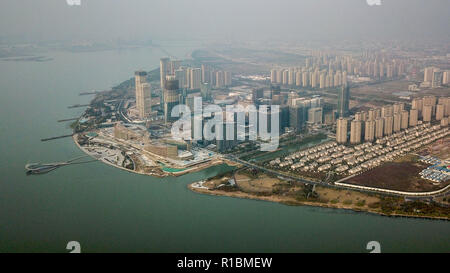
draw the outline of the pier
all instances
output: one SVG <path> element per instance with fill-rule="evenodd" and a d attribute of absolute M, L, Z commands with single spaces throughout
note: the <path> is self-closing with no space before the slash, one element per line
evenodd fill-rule
<path fill-rule="evenodd" d="M 90 104 L 76 104 L 74 105 L 68 106 L 69 109 L 74 108 L 83 107 L 90 106 Z"/>
<path fill-rule="evenodd" d="M 102 91 L 86 91 L 88 92 L 83 92 L 79 93 L 79 96 L 90 95 L 97 94 L 101 92 Z"/>
<path fill-rule="evenodd" d="M 80 156 L 64 162 L 44 163 L 30 163 L 25 165 L 25 170 L 27 175 L 31 175 L 44 174 L 52 171 L 64 166 L 77 164 L 81 164 L 93 162 L 98 160 L 79 161 L 77 160 L 88 157 L 86 156 Z"/>
<path fill-rule="evenodd" d="M 46 141 L 58 139 L 62 138 L 71 137 L 74 135 L 72 134 L 67 134 L 69 135 L 64 135 L 52 137 L 46 138 L 41 139 L 41 141 L 44 141 L 42 142 Z"/>
<path fill-rule="evenodd" d="M 71 121 L 78 120 L 78 117 L 73 118 L 63 119 L 56 121 L 58 122 L 62 122 Z"/>

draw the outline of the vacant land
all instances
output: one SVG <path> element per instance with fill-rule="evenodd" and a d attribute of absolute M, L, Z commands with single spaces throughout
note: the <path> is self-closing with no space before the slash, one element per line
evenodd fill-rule
<path fill-rule="evenodd" d="M 419 162 L 410 162 L 406 161 L 400 162 L 389 162 L 377 168 L 372 169 L 346 181 L 346 183 L 394 190 L 414 192 L 424 192 L 437 190 L 449 184 L 444 182 L 440 185 L 434 185 L 429 181 L 421 178 L 419 174 L 422 170 L 428 167 L 429 165 Z"/>
<path fill-rule="evenodd" d="M 289 205 L 300 205 L 317 206 L 331 208 L 349 209 L 356 211 L 363 211 L 385 215 L 422 217 L 444 219 L 449 219 L 450 215 L 450 207 L 446 206 L 447 199 L 442 202 L 445 206 L 432 203 L 426 203 L 419 201 L 406 201 L 402 198 L 398 197 L 389 197 L 376 194 L 370 194 L 349 190 L 307 185 L 300 183 L 285 181 L 256 172 L 248 171 L 241 171 L 235 174 L 226 174 L 210 179 L 203 184 L 204 187 L 199 188 L 188 186 L 193 191 L 206 194 L 277 202 Z M 236 184 L 228 183 L 233 176 L 236 180 Z"/>

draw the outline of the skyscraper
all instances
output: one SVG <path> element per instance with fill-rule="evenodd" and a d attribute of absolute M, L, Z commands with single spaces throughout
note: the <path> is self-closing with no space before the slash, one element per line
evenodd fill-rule
<path fill-rule="evenodd" d="M 273 69 L 271 69 L 271 82 L 272 84 L 277 83 L 277 70 Z"/>
<path fill-rule="evenodd" d="M 418 122 L 418 114 L 419 110 L 414 108 L 410 110 L 409 125 L 409 126 L 413 127 L 411 126 L 417 126 Z"/>
<path fill-rule="evenodd" d="M 143 71 L 136 71 L 135 74 L 135 80 L 136 102 L 136 107 L 139 113 L 139 118 L 144 119 L 146 118 L 151 111 L 151 95 L 150 86 L 147 82 L 146 77 L 147 77 L 147 73 Z"/>
<path fill-rule="evenodd" d="M 164 118 L 165 122 L 173 121 L 174 120 L 179 119 L 176 117 L 172 117 L 171 114 L 172 110 L 175 106 L 179 104 L 179 96 L 180 98 L 179 89 L 179 82 L 173 77 L 168 77 L 168 78 L 165 82 L 165 86 L 163 91 L 164 101 Z"/>
<path fill-rule="evenodd" d="M 224 71 L 224 82 L 225 86 L 230 86 L 232 83 L 232 79 L 231 72 L 229 71 Z"/>
<path fill-rule="evenodd" d="M 192 68 L 190 72 L 190 89 L 200 89 L 201 86 L 202 74 L 201 68 Z"/>
<path fill-rule="evenodd" d="M 404 110 L 401 113 L 401 129 L 406 129 L 408 128 L 409 120 L 409 115 L 408 111 Z"/>
<path fill-rule="evenodd" d="M 430 105 L 424 105 L 423 108 L 423 121 L 426 122 L 430 122 L 432 117 L 432 107 L 434 106 Z"/>
<path fill-rule="evenodd" d="M 225 76 L 223 71 L 217 71 L 216 74 L 216 88 L 221 88 L 225 86 Z"/>
<path fill-rule="evenodd" d="M 400 113 L 396 113 L 395 115 L 394 113 L 393 120 L 393 131 L 396 132 L 400 132 L 401 130 L 401 121 L 402 115 Z"/>
<path fill-rule="evenodd" d="M 175 77 L 179 82 L 179 88 L 186 88 L 187 83 L 186 78 L 186 73 L 185 69 L 179 69 L 175 70 Z"/>
<path fill-rule="evenodd" d="M 387 116 L 385 117 L 384 118 L 384 134 L 388 136 L 392 134 L 393 133 L 393 129 L 394 117 L 392 116 Z"/>
<path fill-rule="evenodd" d="M 161 58 L 160 61 L 160 72 L 161 90 L 165 89 L 164 88 L 166 79 L 166 76 L 170 74 L 171 67 L 169 58 Z"/>
<path fill-rule="evenodd" d="M 436 120 L 440 121 L 440 120 L 444 118 L 445 108 L 444 104 L 437 104 L 436 107 Z"/>
<path fill-rule="evenodd" d="M 321 124 L 322 122 L 323 111 L 322 107 L 316 107 L 314 108 L 310 108 L 308 111 L 308 123 L 315 124 Z"/>
<path fill-rule="evenodd" d="M 383 137 L 384 129 L 384 119 L 380 117 L 375 120 L 375 136 L 378 140 L 379 139 Z"/>
<path fill-rule="evenodd" d="M 375 135 L 375 122 L 374 120 L 370 120 L 365 122 L 365 141 L 370 141 L 370 142 L 374 141 Z"/>
<path fill-rule="evenodd" d="M 336 139 L 337 143 L 341 143 L 342 144 L 347 142 L 347 137 L 348 123 L 347 119 L 341 117 L 337 120 L 336 135 Z"/>
<path fill-rule="evenodd" d="M 296 105 L 294 106 L 289 106 L 289 127 L 293 128 L 294 130 L 298 132 L 302 130 L 304 126 L 306 119 L 306 108 L 301 105 Z"/>
<path fill-rule="evenodd" d="M 343 85 L 341 89 L 339 94 L 338 101 L 338 111 L 339 117 L 347 117 L 349 113 L 349 105 L 350 93 L 349 86 L 347 85 Z"/>
<path fill-rule="evenodd" d="M 204 64 L 201 65 L 202 73 L 202 82 L 205 83 L 210 83 L 210 71 L 209 67 Z"/>
<path fill-rule="evenodd" d="M 350 137 L 350 143 L 353 144 L 357 144 L 361 142 L 362 124 L 362 122 L 358 120 L 354 120 L 351 122 Z"/>

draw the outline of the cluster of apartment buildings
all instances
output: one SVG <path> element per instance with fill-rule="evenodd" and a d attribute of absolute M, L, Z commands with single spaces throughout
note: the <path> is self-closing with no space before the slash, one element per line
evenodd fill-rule
<path fill-rule="evenodd" d="M 423 87 L 428 87 L 435 88 L 440 87 L 444 85 L 448 85 L 450 82 L 450 71 L 448 70 L 442 70 L 438 68 L 434 67 L 426 67 L 424 70 L 424 79 L 420 86 Z"/>
<path fill-rule="evenodd" d="M 336 56 L 334 59 L 326 54 L 320 53 L 311 58 L 307 58 L 305 66 L 301 67 L 279 68 L 275 68 L 270 71 L 270 79 L 272 84 L 278 84 L 286 86 L 309 87 L 322 89 L 336 87 L 343 85 L 347 82 L 347 76 L 351 75 L 371 77 L 377 79 L 390 79 L 405 74 L 405 61 L 393 59 L 389 60 L 370 55 L 364 55 L 359 59 L 349 56 Z"/>
<path fill-rule="evenodd" d="M 336 141 L 341 144 L 349 143 L 354 145 L 365 141 L 370 142 L 388 136 L 419 124 L 419 122 L 430 122 L 434 119 L 441 122 L 442 127 L 448 125 L 450 110 L 450 98 L 446 97 L 439 97 L 438 102 L 435 96 L 426 96 L 422 98 L 416 98 L 412 100 L 411 107 L 409 111 L 405 109 L 404 103 L 397 103 L 356 113 L 352 120 L 342 117 L 337 120 L 336 131 Z M 349 127 L 350 129 L 350 138 L 348 138 Z"/>
<path fill-rule="evenodd" d="M 300 151 L 295 152 L 283 158 L 278 158 L 269 162 L 269 166 L 276 169 L 286 169 L 290 171 L 317 172 L 322 172 L 332 170 L 338 173 L 345 173 L 352 175 L 378 166 L 384 162 L 391 161 L 397 157 L 401 156 L 418 149 L 450 134 L 448 127 L 442 127 L 439 125 L 421 124 L 392 135 L 378 140 L 374 143 L 368 142 L 350 147 L 335 142 L 331 142 L 319 145 Z"/>
<path fill-rule="evenodd" d="M 170 115 L 174 106 L 181 103 L 185 104 L 188 93 L 200 91 L 203 98 L 207 100 L 211 99 L 211 88 L 221 88 L 229 86 L 232 84 L 231 72 L 227 71 L 212 69 L 205 65 L 200 68 L 187 67 L 183 66 L 181 60 L 173 60 L 169 58 L 160 58 L 161 102 L 164 113 L 164 119 L 166 122 L 171 120 Z M 151 87 L 147 80 L 147 73 L 144 71 L 135 71 L 136 108 L 139 114 L 139 118 L 143 120 L 148 118 L 152 111 L 152 104 Z"/>
<path fill-rule="evenodd" d="M 203 83 L 208 83 L 211 88 L 222 88 L 228 86 L 232 84 L 231 72 L 222 70 L 215 70 L 206 65 L 202 65 L 201 68 L 190 67 L 182 66 L 180 60 L 172 60 L 169 58 L 160 58 L 160 65 L 161 87 L 163 90 L 168 76 L 174 76 L 175 79 L 179 81 L 179 88 L 183 89 L 183 88 L 192 90 L 199 89 Z"/>

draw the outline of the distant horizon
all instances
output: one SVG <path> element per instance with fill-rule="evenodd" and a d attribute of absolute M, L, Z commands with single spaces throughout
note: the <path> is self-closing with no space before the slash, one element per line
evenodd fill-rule
<path fill-rule="evenodd" d="M 426 2 L 419 0 L 384 0 L 381 5 L 369 6 L 365 0 L 314 0 L 294 1 L 290 0 L 272 1 L 261 0 L 229 1 L 194 0 L 190 1 L 178 0 L 170 1 L 156 0 L 151 2 L 143 0 L 98 0 L 94 1 L 82 0 L 80 6 L 69 6 L 65 0 L 44 0 L 31 2 L 23 0 L 5 0 L 0 2 L 0 42 L 26 41 L 35 43 L 53 41 L 84 41 L 99 42 L 119 40 L 128 41 L 166 40 L 199 40 L 223 42 L 244 41 L 264 41 L 277 40 L 282 42 L 317 41 L 327 42 L 336 41 L 421 41 L 427 43 L 436 43 L 450 41 L 447 12 L 450 8 L 450 2 L 445 0 L 431 0 Z"/>

